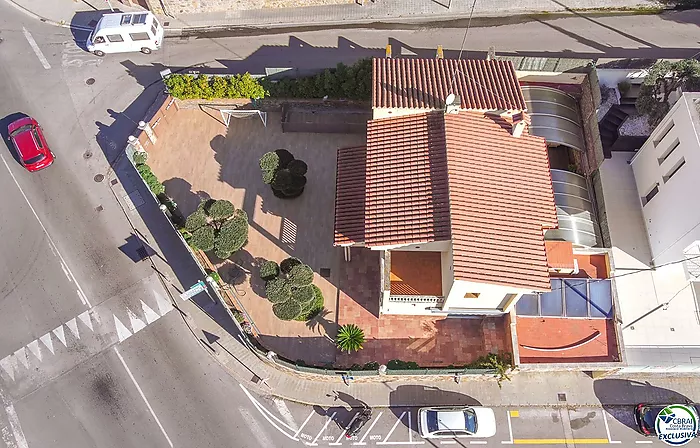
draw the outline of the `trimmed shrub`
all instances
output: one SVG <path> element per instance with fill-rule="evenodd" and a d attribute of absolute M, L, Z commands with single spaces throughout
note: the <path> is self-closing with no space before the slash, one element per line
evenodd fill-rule
<path fill-rule="evenodd" d="M 264 183 L 269 185 L 273 182 L 275 175 L 276 171 L 274 170 L 263 170 L 262 173 L 262 178 Z"/>
<path fill-rule="evenodd" d="M 312 301 L 302 305 L 302 313 L 295 319 L 301 321 L 307 321 L 312 319 L 321 313 L 324 309 L 324 298 L 320 289 L 315 285 L 310 285 L 314 292 L 314 298 Z"/>
<path fill-rule="evenodd" d="M 267 282 L 265 286 L 265 290 L 266 296 L 269 301 L 273 303 L 279 303 L 290 300 L 291 294 L 291 287 L 287 281 L 278 277 Z"/>
<path fill-rule="evenodd" d="M 281 262 L 280 265 L 280 271 L 286 274 L 289 273 L 294 266 L 302 264 L 301 260 L 295 257 L 289 257 Z"/>
<path fill-rule="evenodd" d="M 288 277 L 291 284 L 296 287 L 301 287 L 309 285 L 313 282 L 314 274 L 312 269 L 307 265 L 303 264 L 299 264 L 294 266 L 289 270 Z"/>
<path fill-rule="evenodd" d="M 266 261 L 261 262 L 259 268 L 259 274 L 260 278 L 267 281 L 272 279 L 277 278 L 280 272 L 279 266 L 276 262 L 272 261 L 264 260 Z"/>
<path fill-rule="evenodd" d="M 260 158 L 259 163 L 260 168 L 264 171 L 276 171 L 280 166 L 280 159 L 276 152 L 267 152 Z"/>
<path fill-rule="evenodd" d="M 199 228 L 193 232 L 192 237 L 189 241 L 190 245 L 195 248 L 204 251 L 211 251 L 214 247 L 214 240 L 215 234 L 214 229 L 210 226 L 206 225 Z"/>
<path fill-rule="evenodd" d="M 416 362 L 410 361 L 404 361 L 396 359 L 397 360 L 392 360 L 387 363 L 387 369 L 394 370 L 415 370 L 420 368 Z"/>
<path fill-rule="evenodd" d="M 291 152 L 285 149 L 278 149 L 273 152 L 278 156 L 279 162 L 278 168 L 287 168 L 289 164 L 295 159 Z"/>
<path fill-rule="evenodd" d="M 216 200 L 207 210 L 208 215 L 214 220 L 224 220 L 229 218 L 234 215 L 235 208 L 231 202 L 227 200 Z"/>
<path fill-rule="evenodd" d="M 139 152 L 134 153 L 133 158 L 134 164 L 138 166 L 139 165 L 145 165 L 148 157 L 148 153 L 144 151 L 137 151 Z"/>
<path fill-rule="evenodd" d="M 171 74 L 164 81 L 169 93 L 173 96 L 179 99 L 202 99 L 225 98 L 249 98 L 254 99 L 267 97 L 268 93 L 262 85 L 248 73 L 231 76 L 212 76 L 200 75 L 196 77 L 192 75 L 182 74 Z"/>
<path fill-rule="evenodd" d="M 203 211 L 197 210 L 191 214 L 187 217 L 185 223 L 185 227 L 188 231 L 192 232 L 198 229 L 207 224 L 206 216 Z"/>
<path fill-rule="evenodd" d="M 292 293 L 292 298 L 301 304 L 304 305 L 314 300 L 315 296 L 314 290 L 311 287 L 311 285 L 301 287 L 297 288 L 293 288 Z"/>
<path fill-rule="evenodd" d="M 287 168 L 293 176 L 303 176 L 307 173 L 308 167 L 305 162 L 301 160 L 296 159 L 289 162 Z"/>
<path fill-rule="evenodd" d="M 301 312 L 301 305 L 294 300 L 290 299 L 280 303 L 275 303 L 272 308 L 273 312 L 279 319 L 284 320 L 292 320 L 296 318 Z"/>
<path fill-rule="evenodd" d="M 248 235 L 248 218 L 246 212 L 239 209 L 235 211 L 233 218 L 225 222 L 218 231 L 215 242 L 215 254 L 220 258 L 224 259 L 229 257 L 235 252 L 241 249 L 247 243 Z"/>

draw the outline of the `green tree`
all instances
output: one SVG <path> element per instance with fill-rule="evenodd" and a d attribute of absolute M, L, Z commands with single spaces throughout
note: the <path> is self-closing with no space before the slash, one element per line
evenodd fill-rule
<path fill-rule="evenodd" d="M 233 216 L 236 210 L 232 203 L 227 200 L 217 200 L 208 207 L 207 213 L 210 218 L 215 221 L 220 221 L 225 220 Z"/>
<path fill-rule="evenodd" d="M 648 116 L 649 123 L 656 127 L 670 110 L 669 96 L 680 87 L 686 92 L 693 91 L 700 91 L 700 61 L 693 59 L 687 59 L 675 62 L 664 60 L 657 61 L 650 69 L 641 86 L 636 103 L 636 107 L 639 112 Z"/>
<path fill-rule="evenodd" d="M 339 328 L 336 340 L 336 344 L 339 349 L 343 351 L 347 351 L 349 353 L 362 349 L 362 345 L 365 341 L 364 331 L 354 324 L 346 324 Z"/>
<path fill-rule="evenodd" d="M 280 270 L 279 266 L 276 262 L 272 261 L 265 260 L 260 263 L 259 268 L 259 274 L 260 278 L 266 281 L 271 280 L 278 277 Z"/>
<path fill-rule="evenodd" d="M 206 225 L 199 228 L 192 233 L 192 236 L 188 243 L 195 248 L 206 252 L 212 250 L 214 247 L 214 240 L 215 234 L 214 229 L 210 226 Z"/>
<path fill-rule="evenodd" d="M 207 224 L 207 220 L 206 215 L 203 211 L 197 210 L 191 214 L 187 217 L 185 223 L 185 227 L 188 231 L 193 232 L 203 226 Z"/>

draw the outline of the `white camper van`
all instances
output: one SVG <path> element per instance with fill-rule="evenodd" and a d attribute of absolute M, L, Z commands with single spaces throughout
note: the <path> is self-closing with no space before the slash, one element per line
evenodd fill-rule
<path fill-rule="evenodd" d="M 101 57 L 108 53 L 130 52 L 137 51 L 147 54 L 161 47 L 165 31 L 151 11 L 142 13 L 113 13 L 103 15 L 86 41 L 87 49 L 94 54 Z"/>

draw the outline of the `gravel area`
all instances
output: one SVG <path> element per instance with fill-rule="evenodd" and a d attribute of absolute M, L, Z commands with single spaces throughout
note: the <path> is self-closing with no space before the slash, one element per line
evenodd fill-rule
<path fill-rule="evenodd" d="M 598 122 L 602 121 L 605 115 L 614 104 L 619 104 L 619 94 L 616 88 L 608 87 L 602 85 L 600 86 L 601 94 L 601 104 L 597 111 L 597 118 Z"/>
<path fill-rule="evenodd" d="M 627 118 L 619 128 L 619 135 L 634 136 L 646 136 L 650 135 L 653 130 L 649 124 L 646 115 L 635 115 Z"/>

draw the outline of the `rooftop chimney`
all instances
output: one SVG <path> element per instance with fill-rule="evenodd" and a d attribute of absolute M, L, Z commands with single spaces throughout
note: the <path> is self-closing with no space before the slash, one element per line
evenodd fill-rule
<path fill-rule="evenodd" d="M 524 130 L 526 125 L 525 121 L 521 118 L 520 120 L 514 122 L 512 126 L 512 134 L 514 137 L 519 138 L 522 134 Z"/>

